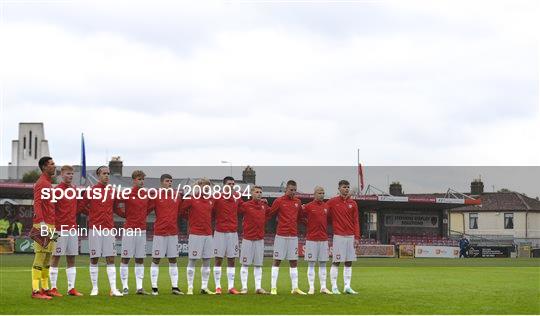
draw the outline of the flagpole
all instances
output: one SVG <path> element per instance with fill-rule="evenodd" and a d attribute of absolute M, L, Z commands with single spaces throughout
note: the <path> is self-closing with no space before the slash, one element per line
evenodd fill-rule
<path fill-rule="evenodd" d="M 360 176 L 360 172 L 359 168 L 361 168 L 360 165 L 360 151 L 358 147 L 357 152 L 357 179 L 358 191 L 358 195 L 359 197 L 361 192 L 361 188 L 360 181 L 361 183 Z"/>

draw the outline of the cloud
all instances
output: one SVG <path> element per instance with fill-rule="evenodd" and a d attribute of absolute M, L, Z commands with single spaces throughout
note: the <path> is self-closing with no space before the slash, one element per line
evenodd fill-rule
<path fill-rule="evenodd" d="M 511 164 L 524 165 L 540 163 L 540 148 L 529 144 L 538 140 L 540 117 L 538 106 L 538 47 L 533 28 L 538 25 L 532 14 L 538 10 L 536 2 L 475 2 L 464 9 L 465 2 L 428 2 L 369 1 L 356 4 L 244 4 L 179 5 L 173 2 L 149 6 L 140 3 L 114 2 L 108 6 L 75 5 L 71 3 L 5 5 L 0 63 L 4 85 L 4 114 L 2 120 L 2 165 L 9 160 L 10 139 L 15 138 L 18 121 L 44 121 L 52 153 L 68 161 L 78 161 L 79 132 L 86 132 L 90 163 L 103 162 L 106 153 L 122 155 L 128 164 L 216 164 L 225 158 L 239 164 L 354 164 L 356 147 L 361 149 L 363 160 L 369 164 L 451 164 Z"/>

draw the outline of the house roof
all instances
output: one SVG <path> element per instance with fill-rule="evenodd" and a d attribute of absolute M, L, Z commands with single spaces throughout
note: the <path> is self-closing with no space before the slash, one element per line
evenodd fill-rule
<path fill-rule="evenodd" d="M 453 209 L 454 212 L 471 211 L 540 211 L 540 201 L 516 192 L 490 192 L 481 194 L 477 197 L 481 198 L 482 204 L 477 206 L 464 206 Z"/>

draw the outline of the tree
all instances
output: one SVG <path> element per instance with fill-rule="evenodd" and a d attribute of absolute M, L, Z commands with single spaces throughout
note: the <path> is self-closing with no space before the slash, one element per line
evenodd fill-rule
<path fill-rule="evenodd" d="M 40 177 L 40 173 L 38 169 L 34 169 L 34 170 L 24 173 L 22 180 L 23 183 L 35 183 L 38 179 Z"/>

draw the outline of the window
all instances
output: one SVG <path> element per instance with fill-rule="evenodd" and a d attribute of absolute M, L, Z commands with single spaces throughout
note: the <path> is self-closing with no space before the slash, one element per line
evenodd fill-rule
<path fill-rule="evenodd" d="M 469 213 L 469 229 L 478 229 L 478 213 Z"/>
<path fill-rule="evenodd" d="M 369 214 L 368 212 L 369 222 L 369 229 L 372 231 L 376 231 L 377 221 L 377 214 L 374 212 L 370 212 Z"/>
<path fill-rule="evenodd" d="M 504 216 L 504 228 L 507 229 L 512 229 L 514 228 L 513 219 L 513 213 L 505 213 Z"/>

